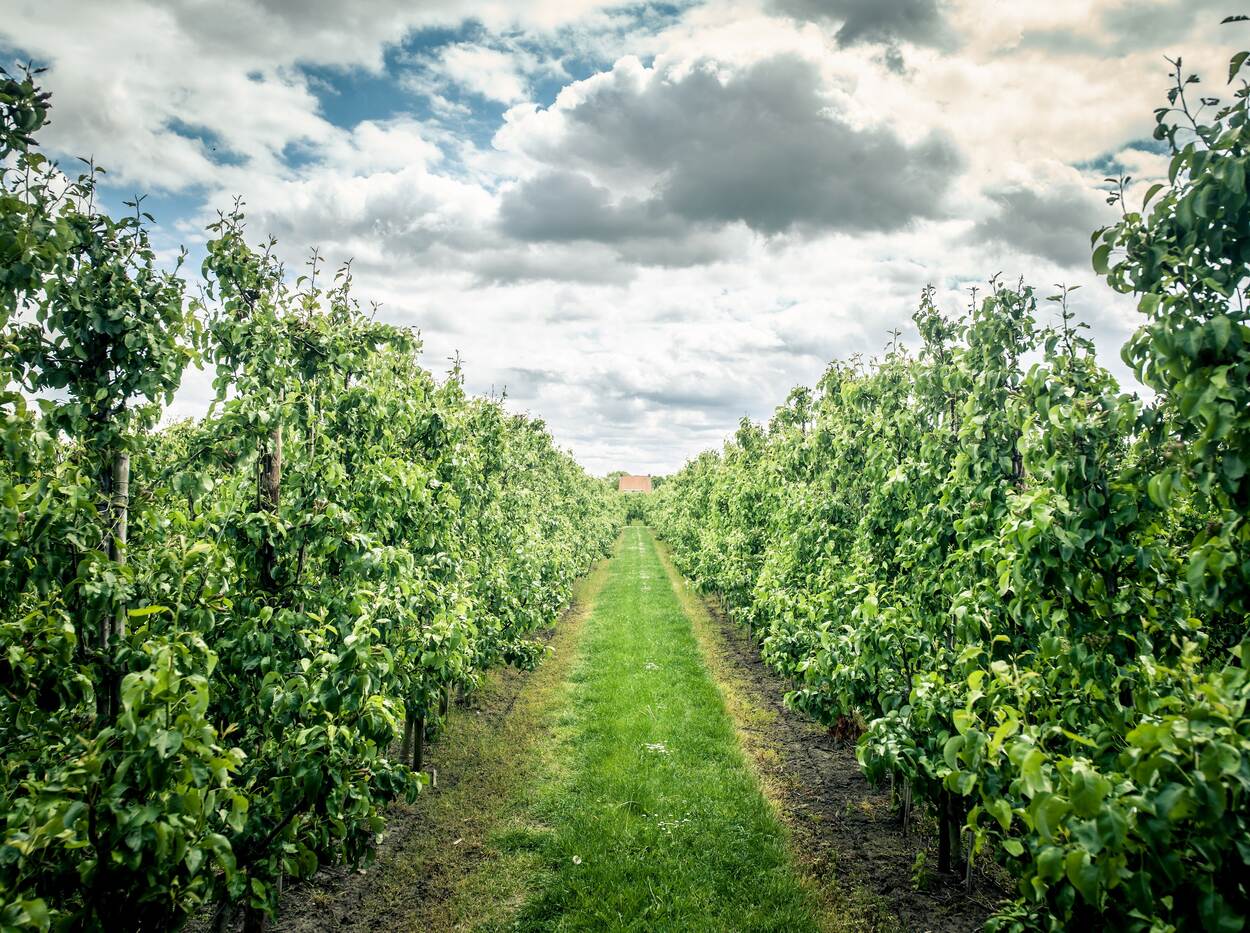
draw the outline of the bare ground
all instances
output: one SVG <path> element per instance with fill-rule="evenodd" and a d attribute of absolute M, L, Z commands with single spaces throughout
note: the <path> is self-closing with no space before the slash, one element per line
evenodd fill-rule
<path fill-rule="evenodd" d="M 962 877 L 937 874 L 936 829 L 917 815 L 906 833 L 891 805 L 889 787 L 874 788 L 861 773 L 852 741 L 839 741 L 826 729 L 784 706 L 783 697 L 789 685 L 761 661 L 758 646 L 744 627 L 729 621 L 714 602 L 695 593 L 673 568 L 666 547 L 659 547 L 674 586 L 693 621 L 709 667 L 721 685 L 730 714 L 736 722 L 743 747 L 789 831 L 795 857 L 835 919 L 834 929 L 928 931 L 950 933 L 979 930 L 1006 894 L 998 879 L 973 869 L 971 890 L 966 889 Z M 916 871 L 917 856 L 923 850 L 925 868 Z"/>

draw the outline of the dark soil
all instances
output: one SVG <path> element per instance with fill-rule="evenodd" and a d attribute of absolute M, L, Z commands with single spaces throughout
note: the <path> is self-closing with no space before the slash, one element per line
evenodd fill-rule
<path fill-rule="evenodd" d="M 745 628 L 726 619 L 716 606 L 706 601 L 712 637 L 704 643 L 714 654 L 713 664 L 733 681 L 729 686 L 746 705 L 766 712 L 765 724 L 743 723 L 744 743 L 791 831 L 796 854 L 823 888 L 832 881 L 852 903 L 874 902 L 895 917 L 903 930 L 958 933 L 980 929 L 1006 894 L 999 878 L 988 876 L 974 867 L 970 891 L 961 877 L 937 873 L 936 822 L 930 815 L 914 812 L 906 832 L 891 804 L 889 787 L 876 788 L 865 779 L 856 760 L 853 740 L 838 740 L 831 732 L 784 706 L 782 698 L 789 685 L 762 662 L 757 646 Z M 864 928 L 879 926 L 875 918 L 865 918 Z M 924 868 L 915 868 L 922 851 Z"/>

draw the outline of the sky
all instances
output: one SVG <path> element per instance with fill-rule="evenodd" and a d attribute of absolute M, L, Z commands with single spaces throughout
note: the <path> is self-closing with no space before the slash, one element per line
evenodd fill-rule
<path fill-rule="evenodd" d="M 879 355 L 896 327 L 915 344 L 910 316 L 926 283 L 952 313 L 993 275 L 1025 279 L 1045 295 L 1066 283 L 1108 366 L 1132 389 L 1118 350 L 1137 323 L 1132 302 L 1101 285 L 1090 269 L 1090 233 L 1118 216 L 1106 202 L 1104 177 L 1130 174 L 1129 203 L 1166 171 L 1166 154 L 1150 137 L 1169 84 L 1167 55 L 1204 76 L 1203 93 L 1226 96 L 1227 58 L 1250 41 L 1250 24 L 1220 25 L 1233 0 L 693 0 L 627 4 L 607 0 L 108 0 L 8 0 L 0 25 L 0 61 L 41 64 L 54 113 L 39 142 L 65 164 L 83 155 L 106 167 L 110 204 L 144 193 L 163 255 L 202 255 L 206 224 L 241 195 L 255 242 L 274 235 L 293 275 L 315 246 L 332 265 L 352 258 L 359 298 L 380 303 L 379 318 L 421 330 L 427 367 L 441 374 L 459 352 L 470 391 L 507 393 L 509 405 L 544 419 L 558 442 L 592 471 L 668 472 L 730 435 L 743 415 L 764 421 L 794 385 L 815 383 L 831 359 Z M 190 372 L 170 415 L 202 414 L 212 394 L 206 375 Z"/>

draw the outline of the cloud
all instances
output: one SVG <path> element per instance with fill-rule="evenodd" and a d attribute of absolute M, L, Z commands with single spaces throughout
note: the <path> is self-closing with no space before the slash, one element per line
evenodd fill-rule
<path fill-rule="evenodd" d="M 93 155 L 123 184 L 174 191 L 196 188 L 216 179 L 222 157 L 280 176 L 292 147 L 318 154 L 339 132 L 325 117 L 304 66 L 383 74 L 386 51 L 419 29 L 459 26 L 469 19 L 495 30 L 553 30 L 598 13 L 616 0 L 540 0 L 536 2 L 453 0 L 362 0 L 346 4 L 332 0 L 225 0 L 211 5 L 195 0 L 116 0 L 95 4 L 64 0 L 13 0 L 0 18 L 0 46 L 49 67 L 45 83 L 55 91 L 53 122 L 40 141 L 65 156 Z M 524 86 L 501 51 L 469 44 L 450 47 L 442 64 L 449 78 L 490 99 L 510 102 L 524 96 Z M 178 131 L 189 121 L 206 138 L 223 140 L 230 151 L 214 153 L 203 138 Z"/>
<path fill-rule="evenodd" d="M 610 190 L 595 184 L 587 175 L 577 172 L 552 170 L 527 180 L 503 194 L 500 207 L 501 228 L 509 235 L 524 240 L 550 241 L 589 240 L 614 243 L 625 238 L 674 233 L 674 217 L 663 215 L 657 202 L 626 198 L 614 204 Z"/>
<path fill-rule="evenodd" d="M 1049 50 L 1061 55 L 1078 54 L 1100 56 L 1129 53 L 1146 48 L 1165 48 L 1172 56 L 1191 44 L 1197 35 L 1216 33 L 1223 17 L 1241 10 L 1226 0 L 1121 0 L 1090 11 L 1076 22 L 1062 22 L 1050 27 L 1026 31 L 1022 39 L 1025 45 Z"/>
<path fill-rule="evenodd" d="M 529 76 L 550 70 L 554 66 L 509 41 L 501 48 L 475 42 L 461 42 L 441 46 L 433 51 L 405 58 L 406 63 L 416 66 L 416 71 L 406 78 L 407 85 L 417 93 L 445 100 L 444 94 L 453 88 L 477 95 L 489 101 L 510 104 L 525 99 L 529 91 Z"/>
<path fill-rule="evenodd" d="M 894 326 L 915 346 L 909 316 L 926 282 L 949 313 L 967 306 L 967 286 L 999 270 L 1037 284 L 1082 284 L 1072 303 L 1093 324 L 1106 365 L 1125 376 L 1115 351 L 1139 319 L 1132 300 L 1099 286 L 1088 264 L 1088 234 L 1109 216 L 1094 183 L 1119 168 L 1136 176 L 1131 204 L 1168 161 L 1142 141 L 1168 83 L 1162 53 L 1176 53 L 1220 88 L 1235 28 L 1203 27 L 1217 0 L 1051 0 L 1043 5 L 976 0 L 733 0 L 624 5 L 612 0 L 221 0 L 124 0 L 92 5 L 70 0 L 12 0 L 0 21 L 0 46 L 48 64 L 55 118 L 44 139 L 64 154 L 94 154 L 127 189 L 157 187 L 157 215 L 197 247 L 203 218 L 241 192 L 255 240 L 272 231 L 293 273 L 313 244 L 334 264 L 354 256 L 361 302 L 380 301 L 382 320 L 421 327 L 431 370 L 461 350 L 471 390 L 508 389 L 513 408 L 534 411 L 593 470 L 666 471 L 732 432 L 741 414 L 765 420 L 794 383 L 814 383 L 831 358 L 878 355 Z M 194 375 L 176 410 L 193 415 L 211 389 Z"/>
<path fill-rule="evenodd" d="M 426 263 L 442 271 L 463 265 L 460 254 L 490 247 L 497 239 L 492 232 L 495 212 L 494 196 L 477 184 L 449 171 L 435 134 L 417 120 L 402 118 L 384 121 L 362 121 L 350 132 L 334 138 L 321 152 L 321 159 L 279 176 L 243 168 L 223 173 L 205 195 L 207 205 L 228 205 L 236 194 L 244 198 L 249 225 L 257 237 L 277 236 L 281 254 L 293 263 L 315 245 L 336 262 L 355 258 L 359 269 L 389 270 L 402 263 Z"/>
<path fill-rule="evenodd" d="M 902 40 L 921 45 L 941 45 L 949 41 L 949 34 L 938 0 L 773 0 L 772 7 L 778 12 L 801 20 L 840 23 L 834 39 L 843 47 L 866 43 L 894 44 Z"/>
<path fill-rule="evenodd" d="M 618 190 L 647 192 L 642 203 L 613 202 L 578 181 L 584 225 L 615 230 L 627 219 L 631 225 L 672 215 L 693 223 L 742 224 L 759 233 L 896 231 L 917 219 L 940 214 L 942 197 L 962 162 L 950 140 L 935 132 L 914 143 L 907 143 L 886 126 L 856 126 L 823 92 L 821 74 L 813 63 L 794 55 L 779 55 L 734 71 L 710 61 L 645 68 L 635 59 L 622 59 L 613 69 L 565 90 L 551 108 L 510 111 L 508 125 L 496 136 L 497 146 L 513 147 L 543 165 L 572 166 Z M 549 191 L 542 184 L 519 190 L 515 199 L 544 196 Z M 513 217 L 528 216 L 521 204 L 509 205 Z"/>
<path fill-rule="evenodd" d="M 555 248 L 508 245 L 480 251 L 462 258 L 477 284 L 505 286 L 529 282 L 555 282 L 594 285 L 610 284 L 625 285 L 634 277 L 635 272 L 629 265 L 622 263 L 614 251 L 598 245 L 572 247 L 562 244 Z"/>
<path fill-rule="evenodd" d="M 1102 12 L 1101 19 L 1104 30 L 1111 35 L 1120 47 L 1129 42 L 1133 45 L 1163 45 L 1187 38 L 1196 30 L 1217 24 L 1228 14 L 1242 11 L 1241 5 L 1223 0 L 1132 0 L 1132 2 L 1122 2 Z"/>
<path fill-rule="evenodd" d="M 668 211 L 660 200 L 625 197 L 613 202 L 612 193 L 583 174 L 556 170 L 542 173 L 524 181 L 502 194 L 499 210 L 500 231 L 506 236 L 526 242 L 566 244 L 581 241 L 610 245 L 618 259 L 626 263 L 652 266 L 675 267 L 708 264 L 742 254 L 747 245 L 745 231 L 690 224 L 687 220 Z"/>
<path fill-rule="evenodd" d="M 474 92 L 489 99 L 509 103 L 525 98 L 526 84 L 517 69 L 511 56 L 499 50 L 472 44 L 459 44 L 448 47 L 440 52 L 439 58 L 447 77 Z"/>
<path fill-rule="evenodd" d="M 993 214 L 977 222 L 970 233 L 973 240 L 1003 246 L 1068 267 L 1088 267 L 1090 259 L 1090 237 L 1093 231 L 1114 221 L 1114 213 L 1107 208 L 1103 193 L 1093 188 L 1069 182 L 1045 188 L 1036 188 L 1018 184 L 989 190 L 986 194 L 997 209 Z"/>
<path fill-rule="evenodd" d="M 463 265 L 461 254 L 491 247 L 490 238 L 483 234 L 493 210 L 488 196 L 475 187 L 414 168 L 347 179 L 321 174 L 245 194 L 253 230 L 279 237 L 285 255 L 314 245 L 340 259 L 355 258 L 360 265 L 384 269 L 397 262 L 422 262 L 444 271 Z M 273 204 L 275 194 L 283 199 Z"/>

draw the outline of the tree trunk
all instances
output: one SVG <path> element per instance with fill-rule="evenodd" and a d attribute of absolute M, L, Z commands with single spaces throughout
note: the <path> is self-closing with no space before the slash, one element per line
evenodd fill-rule
<path fill-rule="evenodd" d="M 949 830 L 950 819 L 949 814 L 948 793 L 944 789 L 938 793 L 937 801 L 938 833 L 938 872 L 949 873 L 951 869 L 951 834 Z"/>
<path fill-rule="evenodd" d="M 262 511 L 273 513 L 278 511 L 280 499 L 283 436 L 281 424 L 272 432 L 269 449 L 261 457 L 259 463 L 259 506 Z M 260 583 L 263 589 L 271 593 L 276 592 L 278 588 L 276 576 L 276 551 L 270 538 L 267 537 L 260 550 Z"/>
<path fill-rule="evenodd" d="M 405 714 L 400 753 L 400 761 L 407 762 L 411 760 L 414 730 L 415 724 L 415 718 L 412 708 L 407 708 Z"/>
<path fill-rule="evenodd" d="M 424 767 L 424 753 L 426 722 L 426 716 L 423 714 L 418 716 L 415 723 L 414 732 L 413 770 L 419 772 L 423 771 Z"/>
<path fill-rule="evenodd" d="M 128 517 L 130 461 L 128 453 L 118 451 L 112 457 L 107 471 L 102 478 L 102 485 L 108 498 L 105 519 L 107 531 L 107 551 L 110 561 L 124 566 L 126 562 L 126 545 L 128 537 Z M 104 672 L 97 697 L 97 713 L 103 722 L 110 723 L 116 718 L 120 705 L 120 678 L 114 662 L 115 645 L 126 635 L 127 607 L 123 600 L 117 600 L 113 607 L 100 615 L 97 634 L 100 652 L 104 665 Z"/>

